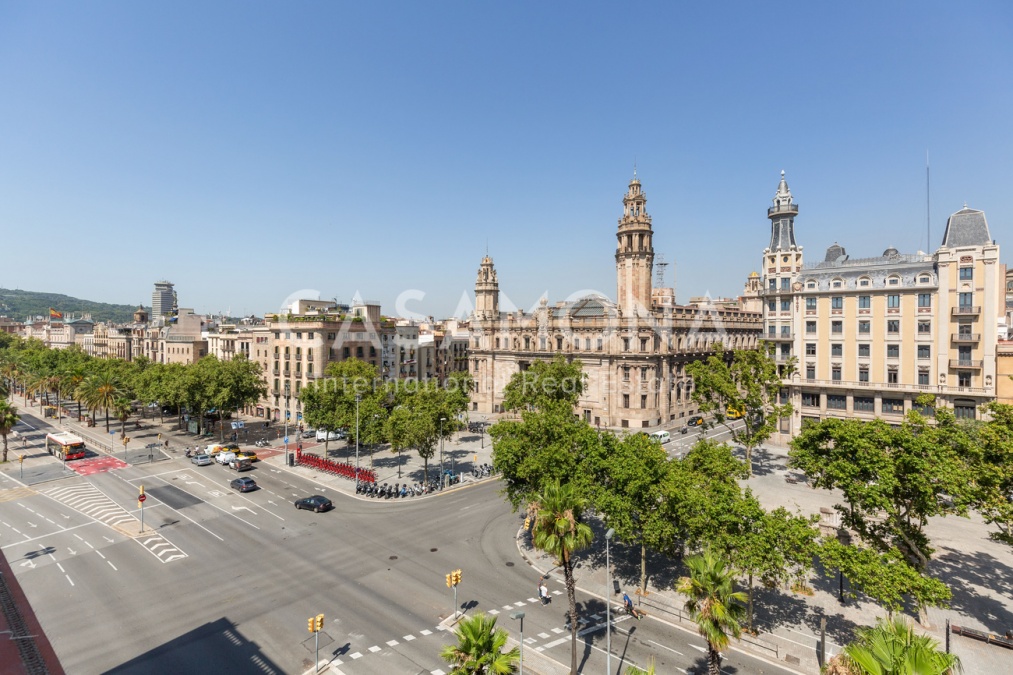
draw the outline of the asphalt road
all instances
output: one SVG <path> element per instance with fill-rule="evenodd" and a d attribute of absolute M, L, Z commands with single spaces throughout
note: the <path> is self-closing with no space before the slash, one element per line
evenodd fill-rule
<path fill-rule="evenodd" d="M 519 623 L 509 618 L 510 611 L 525 610 L 525 650 L 540 649 L 558 662 L 570 662 L 564 588 L 557 574 L 548 583 L 555 600 L 546 607 L 536 601 L 537 574 L 520 557 L 514 540 L 523 516 L 511 513 L 493 481 L 432 498 L 400 501 L 359 500 L 264 461 L 243 475 L 254 477 L 261 489 L 242 495 L 227 488 L 235 473 L 218 465 L 196 467 L 176 458 L 21 487 L 8 475 L 0 475 L 0 543 L 67 671 L 75 673 L 302 673 L 314 665 L 314 637 L 307 629 L 307 618 L 323 612 L 326 622 L 320 637 L 320 657 L 334 673 L 398 674 L 439 673 L 449 669 L 438 656 L 441 646 L 454 638 L 437 627 L 453 610 L 453 594 L 445 585 L 445 573 L 462 568 L 457 604 L 469 612 L 495 612 L 501 625 L 519 639 Z M 701 638 L 655 620 L 613 616 L 613 672 L 656 658 L 659 672 L 702 672 L 706 663 Z M 577 652 L 582 672 L 606 671 L 604 606 L 599 598 L 577 594 L 584 623 Z M 732 651 L 723 670 L 729 673 L 788 672 Z M 320 514 L 294 510 L 293 499 L 317 492 L 335 501 L 336 510 Z M 136 537 L 138 485 L 145 486 L 144 524 L 147 533 Z M 44 429 L 45 421 L 28 421 Z"/>

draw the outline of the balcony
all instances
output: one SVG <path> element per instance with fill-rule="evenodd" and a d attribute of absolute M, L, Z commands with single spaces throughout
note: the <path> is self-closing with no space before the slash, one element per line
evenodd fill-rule
<path fill-rule="evenodd" d="M 290 355 L 289 353 L 285 353 L 284 356 L 285 361 L 290 360 Z"/>
<path fill-rule="evenodd" d="M 955 334 L 951 334 L 951 341 L 955 343 L 978 343 L 980 340 L 980 334 L 974 333 L 959 333 Z"/>
<path fill-rule="evenodd" d="M 778 213 L 789 213 L 798 214 L 799 205 L 796 202 L 788 205 L 774 206 L 768 208 L 768 216 Z"/>
<path fill-rule="evenodd" d="M 762 338 L 768 341 L 778 341 L 782 342 L 794 340 L 794 334 L 790 333 L 781 333 L 779 334 L 768 334 Z"/>
<path fill-rule="evenodd" d="M 983 360 L 962 359 L 949 359 L 949 369 L 982 369 Z"/>
<path fill-rule="evenodd" d="M 981 312 L 981 306 L 958 306 L 952 308 L 951 313 L 952 316 L 978 316 Z"/>

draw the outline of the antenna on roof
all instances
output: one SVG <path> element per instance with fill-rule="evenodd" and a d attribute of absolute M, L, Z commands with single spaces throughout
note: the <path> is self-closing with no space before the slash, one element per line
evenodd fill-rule
<path fill-rule="evenodd" d="M 932 249 L 931 240 L 930 211 L 930 176 L 929 153 L 926 149 L 926 209 L 927 231 L 927 243 L 926 252 L 931 253 Z"/>
<path fill-rule="evenodd" d="M 655 258 L 654 264 L 655 268 L 655 279 L 654 286 L 657 288 L 665 288 L 665 277 L 668 264 L 665 260 L 663 253 L 658 253 Z"/>

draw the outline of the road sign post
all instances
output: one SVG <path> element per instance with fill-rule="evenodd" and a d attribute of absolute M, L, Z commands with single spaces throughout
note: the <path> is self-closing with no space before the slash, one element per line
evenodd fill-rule
<path fill-rule="evenodd" d="M 21 453 L 19 456 L 20 480 L 21 479 L 23 483 L 23 465 L 25 454 Z"/>
<path fill-rule="evenodd" d="M 143 485 L 139 485 L 138 507 L 140 511 L 140 532 L 143 533 L 144 527 L 143 504 L 146 499 L 146 495 L 144 493 L 144 489 Z"/>

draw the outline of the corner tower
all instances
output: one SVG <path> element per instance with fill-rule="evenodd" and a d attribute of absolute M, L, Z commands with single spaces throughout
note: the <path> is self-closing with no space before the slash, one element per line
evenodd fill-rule
<path fill-rule="evenodd" d="M 489 320 L 498 318 L 499 314 L 498 295 L 498 281 L 492 258 L 487 255 L 483 258 L 478 272 L 475 289 L 476 302 L 475 309 L 475 315 L 478 320 Z"/>
<path fill-rule="evenodd" d="M 623 199 L 624 214 L 618 221 L 616 261 L 617 275 L 617 304 L 624 315 L 646 314 L 650 312 L 652 299 L 652 275 L 654 255 L 652 241 L 653 233 L 651 225 L 651 218 L 646 211 L 646 198 L 635 172 Z"/>
<path fill-rule="evenodd" d="M 794 236 L 794 218 L 798 213 L 798 205 L 793 202 L 793 198 L 785 178 L 785 173 L 782 169 L 781 178 L 773 202 L 773 206 L 768 208 L 767 216 L 771 221 L 772 233 L 770 245 L 768 250 L 772 252 L 787 251 L 795 251 L 797 247 Z"/>

